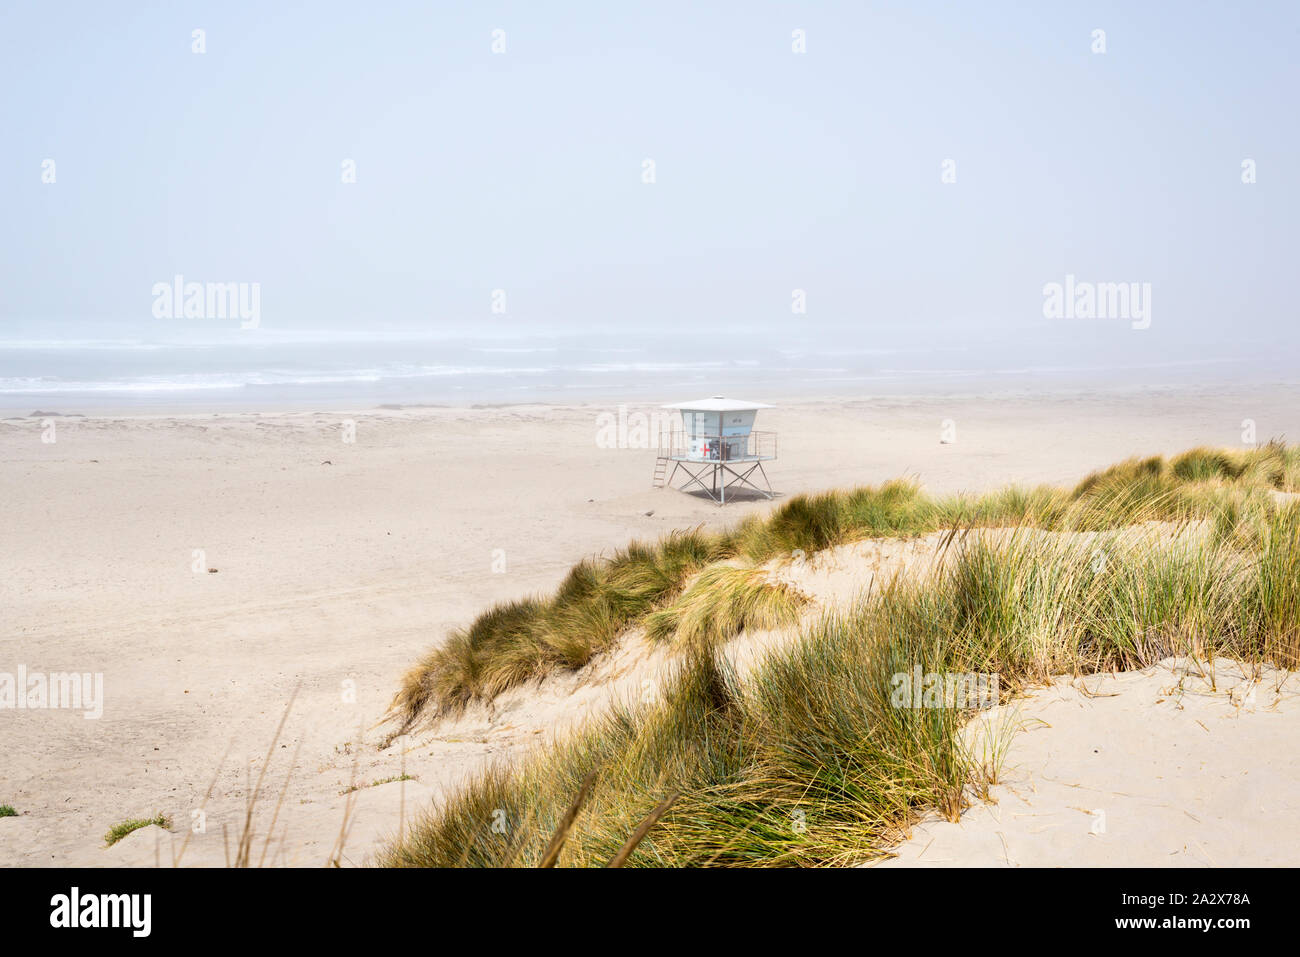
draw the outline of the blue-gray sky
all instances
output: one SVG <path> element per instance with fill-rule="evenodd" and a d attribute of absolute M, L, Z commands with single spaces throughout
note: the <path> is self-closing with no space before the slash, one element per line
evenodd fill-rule
<path fill-rule="evenodd" d="M 763 336 L 842 336 L 858 345 L 921 337 L 989 345 L 1042 336 L 1045 358 L 1073 351 L 1076 338 L 1096 347 L 1176 352 L 1291 348 L 1297 340 L 1294 284 L 1300 143 L 1294 100 L 1300 87 L 1300 6 L 1293 3 L 529 3 L 75 3 L 7 1 L 0 16 L 0 121 L 6 145 L 0 157 L 1 320 L 149 319 L 151 285 L 180 273 L 193 280 L 259 282 L 265 328 L 519 326 L 531 329 L 683 329 L 749 323 Z M 1137 334 L 1122 323 L 1063 326 L 1043 318 L 1041 287 L 1070 273 L 1084 280 L 1152 283 L 1152 329 Z M 507 290 L 508 319 L 489 312 L 494 288 Z M 807 290 L 807 316 L 791 315 L 791 290 Z M 1242 160 L 1255 160 L 1258 182 L 1241 183 Z M 355 160 L 357 183 L 340 182 L 343 160 Z M 940 182 L 943 160 L 956 161 L 956 183 Z M 56 183 L 40 182 L 44 159 L 56 161 Z M 191 53 L 193 29 L 205 30 L 206 53 Z M 807 53 L 792 53 L 793 30 L 805 30 Z M 1105 30 L 1106 53 L 1092 53 L 1094 29 Z M 641 182 L 644 159 L 655 161 L 656 183 Z M 495 29 L 505 31 L 505 53 L 491 52 Z"/>

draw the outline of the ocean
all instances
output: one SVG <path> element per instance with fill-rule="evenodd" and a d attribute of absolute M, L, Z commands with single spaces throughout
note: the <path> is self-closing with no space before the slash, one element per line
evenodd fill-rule
<path fill-rule="evenodd" d="M 362 408 L 380 405 L 570 403 L 639 396 L 671 400 L 723 393 L 760 399 L 765 396 L 1032 391 L 1197 383 L 1242 375 L 1247 360 L 1220 354 L 1171 354 L 1155 349 L 1103 350 L 1087 344 L 1046 349 L 1041 341 L 1011 338 L 991 344 L 934 337 L 931 341 L 883 345 L 868 331 L 841 328 L 830 333 L 805 326 L 774 329 L 729 328 L 630 332 L 613 324 L 597 330 L 539 331 L 521 327 L 240 329 L 233 323 L 114 324 L 96 320 L 5 322 L 0 327 L 0 413 L 151 410 L 206 411 L 261 409 Z M 1260 362 L 1253 361 L 1251 376 L 1261 375 Z"/>

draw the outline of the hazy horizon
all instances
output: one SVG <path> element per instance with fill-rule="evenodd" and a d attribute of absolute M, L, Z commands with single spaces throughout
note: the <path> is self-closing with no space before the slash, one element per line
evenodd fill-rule
<path fill-rule="evenodd" d="M 923 372 L 1104 371 L 1137 385 L 1145 371 L 1199 365 L 1284 375 L 1300 352 L 1291 282 L 1300 144 L 1290 100 L 1300 84 L 1300 10 L 1269 3 L 1229 16 L 1207 7 L 1099 3 L 1036 11 L 952 4 L 688 5 L 607 8 L 594 4 L 358 7 L 334 2 L 287 10 L 250 4 L 142 4 L 129 11 L 82 3 L 7 5 L 0 49 L 9 94 L 0 113 L 12 146 L 3 154 L 6 280 L 0 306 L 0 396 L 184 391 L 332 377 L 352 383 L 426 377 L 426 397 L 443 395 L 438 377 L 473 375 L 483 342 L 516 340 L 523 356 L 564 355 L 563 362 L 486 363 L 490 376 L 548 375 L 558 389 L 619 349 L 632 358 L 609 374 L 648 376 L 665 363 L 702 373 L 752 364 L 764 381 Z M 256 321 L 168 312 L 157 297 L 175 278 L 256 293 Z M 1044 287 L 1077 282 L 1142 294 L 1137 316 L 1051 318 Z"/>

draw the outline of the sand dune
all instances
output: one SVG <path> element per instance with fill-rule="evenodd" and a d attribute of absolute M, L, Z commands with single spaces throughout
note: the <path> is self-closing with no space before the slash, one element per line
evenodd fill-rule
<path fill-rule="evenodd" d="M 1224 659 L 1203 663 L 1169 659 L 1141 672 L 1064 679 L 986 714 L 972 729 L 975 748 L 990 729 L 1014 728 L 1000 782 L 991 789 L 989 802 L 977 802 L 955 824 L 933 817 L 915 827 L 909 839 L 894 850 L 896 857 L 872 866 L 1012 866 L 1293 866 L 1300 857 L 1300 759 L 1293 746 L 1300 732 L 1300 678 L 1271 669 L 1254 670 Z"/>
<path fill-rule="evenodd" d="M 272 752 L 255 824 L 263 834 L 296 753 L 266 863 L 319 864 L 329 855 L 351 797 L 357 810 L 342 863 L 361 863 L 415 806 L 438 799 L 486 761 L 511 757 L 618 694 L 638 693 L 654 654 L 635 645 L 521 698 L 380 751 L 381 719 L 403 671 L 437 639 L 493 602 L 551 588 L 579 558 L 676 528 L 735 521 L 767 503 L 746 501 L 724 511 L 691 496 L 649 489 L 653 453 L 595 446 L 596 417 L 610 406 L 389 410 L 351 415 L 300 413 L 59 419 L 55 444 L 42 443 L 40 419 L 1 422 L 0 668 L 104 673 L 105 715 L 96 721 L 68 711 L 5 712 L 6 760 L 0 770 L 0 799 L 21 813 L 0 821 L 0 862 L 8 864 L 168 864 L 215 778 L 202 833 L 193 833 L 184 863 L 221 865 L 242 823 L 245 803 L 287 702 L 298 691 L 286 730 Z M 772 482 L 785 493 L 872 482 L 912 473 L 934 491 L 983 490 L 1009 482 L 1066 482 L 1129 455 L 1236 441 L 1241 418 L 1254 417 L 1265 434 L 1300 434 L 1296 388 L 1272 387 L 1224 395 L 1120 394 L 1069 397 L 808 402 L 772 410 L 767 424 L 784 435 Z M 899 556 L 880 554 L 826 575 L 826 595 L 845 599 Z M 110 825 L 159 811 L 173 818 L 172 834 L 150 827 L 105 850 L 101 838 Z M 955 417 L 959 441 L 940 445 L 940 422 Z M 340 440 L 346 419 L 356 424 L 356 442 Z M 416 778 L 341 792 L 400 774 Z"/>

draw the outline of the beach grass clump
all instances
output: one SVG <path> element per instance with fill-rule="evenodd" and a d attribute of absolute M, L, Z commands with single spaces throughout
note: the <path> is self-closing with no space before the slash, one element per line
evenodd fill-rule
<path fill-rule="evenodd" d="M 473 701 L 489 701 L 504 691 L 557 670 L 581 668 L 633 626 L 648 624 L 657 638 L 677 634 L 677 620 L 687 609 L 672 604 L 693 575 L 718 562 L 756 566 L 869 538 L 908 537 L 961 528 L 1027 528 L 1066 532 L 1106 532 L 1150 522 L 1210 523 L 1215 539 L 1246 549 L 1261 544 L 1269 515 L 1276 511 L 1275 492 L 1300 492 L 1300 449 L 1274 441 L 1254 449 L 1195 448 L 1174 457 L 1134 458 L 1087 476 L 1072 489 L 1010 487 L 983 495 L 928 496 L 910 479 L 789 498 L 764 516 L 752 515 L 725 531 L 677 531 L 654 543 L 635 542 L 608 558 L 586 560 L 573 567 L 551 598 L 531 597 L 496 605 L 429 653 L 405 676 L 389 714 L 405 731 L 424 718 L 459 709 Z M 729 590 L 718 586 L 697 594 L 687 633 L 734 634 Z M 738 581 L 740 573 L 720 572 Z"/>
<path fill-rule="evenodd" d="M 750 519 L 727 539 L 727 550 L 738 557 L 756 563 L 800 553 L 807 554 L 866 538 L 920 535 L 938 529 L 941 512 L 914 481 L 894 480 L 875 487 L 863 486 L 847 490 L 835 490 L 813 495 L 796 495 L 776 508 L 764 519 Z"/>
<path fill-rule="evenodd" d="M 343 789 L 338 792 L 340 796 L 346 795 L 369 788 L 378 787 L 391 783 L 395 783 L 410 780 L 419 780 L 416 776 L 402 772 L 401 774 L 373 780 L 370 784 L 358 783 L 354 783 Z"/>
<path fill-rule="evenodd" d="M 166 829 L 171 828 L 171 820 L 164 815 L 160 813 L 150 818 L 129 819 L 111 827 L 104 836 L 105 846 L 111 846 L 135 831 L 150 826 L 157 826 Z"/>
<path fill-rule="evenodd" d="M 643 621 L 647 636 L 652 640 L 711 645 L 729 640 L 745 630 L 774 628 L 793 625 L 798 621 L 800 610 L 808 601 L 807 597 L 786 583 L 770 581 L 765 569 L 718 564 L 706 568 L 672 604 L 648 614 Z"/>
<path fill-rule="evenodd" d="M 1293 502 L 1276 513 L 1267 521 L 1254 570 L 1253 593 L 1247 607 L 1257 615 L 1248 625 L 1253 625 L 1253 637 L 1262 655 L 1287 668 L 1300 667 L 1300 503 Z"/>
<path fill-rule="evenodd" d="M 987 527 L 1013 527 L 1023 525 L 1042 528 L 1056 528 L 1063 524 L 1072 504 L 1072 498 L 1062 490 L 1047 486 L 1029 488 L 1011 486 L 978 497 L 956 496 L 941 500 L 936 505 L 938 516 L 936 528 Z"/>
<path fill-rule="evenodd" d="M 627 861 L 630 866 L 842 864 L 879 858 L 918 815 L 936 809 L 951 821 L 986 789 L 998 770 L 966 749 L 961 729 L 986 705 L 1053 676 L 1143 667 L 1173 655 L 1203 661 L 1226 655 L 1247 662 L 1293 663 L 1300 626 L 1300 506 L 1287 506 L 1260 518 L 1256 534 L 1228 540 L 1197 526 L 1137 527 L 1100 533 L 967 529 L 954 538 L 952 559 L 913 579 L 896 579 L 844 612 L 825 615 L 742 677 L 718 657 L 719 647 L 695 642 L 659 702 L 615 709 L 513 769 L 496 767 L 419 821 L 406 838 L 383 854 L 383 864 L 408 866 L 533 866 L 585 777 L 596 772 L 596 783 L 568 838 L 561 863 L 582 866 L 604 863 L 664 793 L 681 795 Z M 915 707 L 895 695 L 900 676 L 917 672 L 991 679 L 994 700 Z"/>
<path fill-rule="evenodd" d="M 712 765 L 720 774 L 729 772 L 715 764 L 727 756 L 712 754 L 709 743 L 722 726 L 732 723 L 733 679 L 701 648 L 684 656 L 657 706 L 618 707 L 585 723 L 583 732 L 511 770 L 493 765 L 470 785 L 449 797 L 442 813 L 429 812 L 413 826 L 422 834 L 391 846 L 382 857 L 382 864 L 396 866 L 536 866 L 566 810 L 588 774 L 597 772 L 596 784 L 567 843 L 561 863 L 599 866 L 610 860 L 674 781 L 702 782 L 702 768 Z M 638 856 L 654 847 L 642 844 Z"/>
<path fill-rule="evenodd" d="M 1174 476 L 1181 481 L 1197 483 L 1213 482 L 1232 483 L 1291 492 L 1300 491 L 1300 447 L 1292 448 L 1277 440 L 1273 440 L 1255 449 L 1224 449 L 1200 447 L 1189 450 L 1171 460 L 1169 467 Z"/>
<path fill-rule="evenodd" d="M 1090 475 L 1076 486 L 1075 496 L 1085 494 L 1095 485 L 1106 484 L 1150 491 L 1156 489 L 1167 491 L 1179 484 L 1210 484 L 1273 489 L 1286 492 L 1300 492 L 1300 447 L 1290 447 L 1279 440 L 1272 440 L 1262 446 L 1246 449 L 1196 447 L 1169 459 L 1159 456 L 1130 459 Z"/>
<path fill-rule="evenodd" d="M 567 840 L 560 864 L 598 867 L 610 859 L 663 795 L 678 791 L 680 798 L 628 859 L 627 866 L 742 865 L 816 863 L 870 854 L 872 834 L 880 833 L 916 802 L 951 801 L 964 785 L 966 773 L 950 725 L 957 719 L 940 711 L 900 712 L 888 705 L 888 682 L 876 680 L 892 662 L 864 660 L 860 670 L 840 668 L 842 655 L 868 653 L 842 625 L 827 622 L 821 659 L 793 657 L 765 669 L 766 682 L 747 689 L 715 653 L 698 645 L 683 658 L 660 703 L 618 709 L 587 724 L 581 733 L 511 770 L 496 766 L 415 823 L 406 840 L 390 846 L 379 861 L 386 866 L 536 866 L 582 780 L 595 771 L 597 781 Z"/>
<path fill-rule="evenodd" d="M 18 812 L 10 805 L 6 804 L 0 804 L 0 818 L 18 816 Z"/>
<path fill-rule="evenodd" d="M 1206 482 L 1238 479 L 1248 464 L 1244 456 L 1221 449 L 1198 447 L 1181 454 L 1170 461 L 1170 470 L 1177 479 L 1188 482 Z"/>
<path fill-rule="evenodd" d="M 606 560 L 585 560 L 572 568 L 551 599 L 529 598 L 495 605 L 468 626 L 456 631 L 407 673 L 393 706 L 406 728 L 427 711 L 442 713 L 464 706 L 474 699 L 489 700 L 511 688 L 560 668 L 577 669 L 611 644 L 630 624 L 676 596 L 691 575 L 723 556 L 717 538 L 697 530 L 672 533 L 653 545 L 635 541 Z"/>

